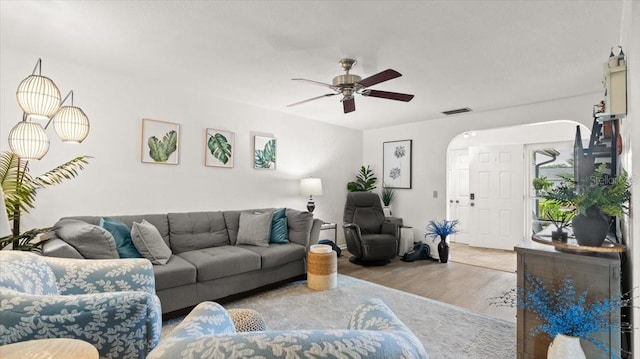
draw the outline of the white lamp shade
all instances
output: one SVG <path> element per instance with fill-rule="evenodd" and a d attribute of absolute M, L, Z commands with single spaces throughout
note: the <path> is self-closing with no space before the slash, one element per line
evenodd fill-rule
<path fill-rule="evenodd" d="M 322 190 L 322 184 L 320 178 L 305 178 L 300 181 L 300 194 L 305 196 L 310 195 L 322 195 L 323 191 Z"/>
<path fill-rule="evenodd" d="M 27 121 L 21 121 L 13 127 L 9 134 L 9 145 L 11 150 L 19 157 L 23 159 L 41 159 L 48 151 L 50 143 L 48 137 L 40 124 Z"/>
<path fill-rule="evenodd" d="M 47 77 L 39 75 L 30 75 L 19 84 L 16 95 L 19 106 L 25 114 L 49 118 L 57 112 L 61 104 L 61 95 L 59 89 L 52 80 Z"/>
<path fill-rule="evenodd" d="M 62 106 L 53 118 L 53 123 L 55 131 L 63 142 L 74 143 L 80 143 L 88 136 L 89 130 L 89 122 L 88 118 L 81 108 L 74 106 Z"/>
<path fill-rule="evenodd" d="M 1 187 L 0 188 L 0 198 L 1 202 L 0 215 L 0 237 L 3 237 L 11 235 L 12 233 L 4 200 L 4 194 Z"/>

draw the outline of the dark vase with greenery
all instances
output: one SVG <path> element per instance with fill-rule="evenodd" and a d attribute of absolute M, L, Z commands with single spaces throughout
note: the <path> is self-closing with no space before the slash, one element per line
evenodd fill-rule
<path fill-rule="evenodd" d="M 448 235 L 456 233 L 460 230 L 457 229 L 459 222 L 458 220 L 444 220 L 439 222 L 432 220 L 427 224 L 426 230 L 425 237 L 432 237 L 432 241 L 439 237 L 440 241 L 437 246 L 439 257 L 440 263 L 447 263 L 449 255 L 449 246 L 446 240 Z"/>
<path fill-rule="evenodd" d="M 609 226 L 609 217 L 617 217 L 627 213 L 631 193 L 627 173 L 623 171 L 619 176 L 611 177 L 605 173 L 606 169 L 604 164 L 596 169 L 593 175 L 577 183 L 568 175 L 562 176 L 564 181 L 557 186 L 543 189 L 540 194 L 543 198 L 554 201 L 562 206 L 576 209 L 576 214 L 572 220 L 572 228 L 578 245 L 600 247 L 605 240 Z"/>

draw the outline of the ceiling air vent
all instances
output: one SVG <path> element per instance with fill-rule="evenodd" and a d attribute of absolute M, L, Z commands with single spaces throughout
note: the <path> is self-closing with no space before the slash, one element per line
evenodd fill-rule
<path fill-rule="evenodd" d="M 462 108 L 441 112 L 445 115 L 452 115 L 457 114 L 464 113 L 472 111 L 470 108 L 466 107 L 464 108 Z"/>

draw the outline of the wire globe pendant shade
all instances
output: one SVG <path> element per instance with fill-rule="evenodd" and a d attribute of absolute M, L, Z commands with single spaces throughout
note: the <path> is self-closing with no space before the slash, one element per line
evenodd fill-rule
<path fill-rule="evenodd" d="M 39 123 L 31 122 L 27 120 L 19 122 L 13 127 L 9 134 L 9 145 L 11 150 L 19 157 L 23 159 L 41 159 L 48 152 L 50 141 L 43 128 Z"/>
<path fill-rule="evenodd" d="M 33 74 L 24 79 L 19 85 L 16 94 L 18 104 L 24 113 L 42 118 L 49 118 L 57 112 L 61 104 L 61 95 L 59 89 L 52 80 L 45 76 L 37 75 Z"/>
<path fill-rule="evenodd" d="M 90 126 L 88 118 L 81 108 L 74 106 L 62 106 L 54 116 L 52 120 L 56 134 L 58 135 L 63 142 L 72 143 L 81 143 L 88 135 Z"/>

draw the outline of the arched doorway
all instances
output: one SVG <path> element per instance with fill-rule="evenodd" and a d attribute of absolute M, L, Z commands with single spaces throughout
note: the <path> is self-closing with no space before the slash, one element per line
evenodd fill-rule
<path fill-rule="evenodd" d="M 542 170 L 551 173 L 548 169 L 554 166 L 569 166 L 572 160 L 573 146 L 577 126 L 581 127 L 582 134 L 588 138 L 590 131 L 586 126 L 573 121 L 552 121 L 487 130 L 464 132 L 453 138 L 449 144 L 447 154 L 447 218 L 461 220 L 461 232 L 451 238 L 453 242 L 463 243 L 473 247 L 494 248 L 512 250 L 514 245 L 530 239 L 532 228 L 535 218 L 535 201 L 532 180 Z"/>

